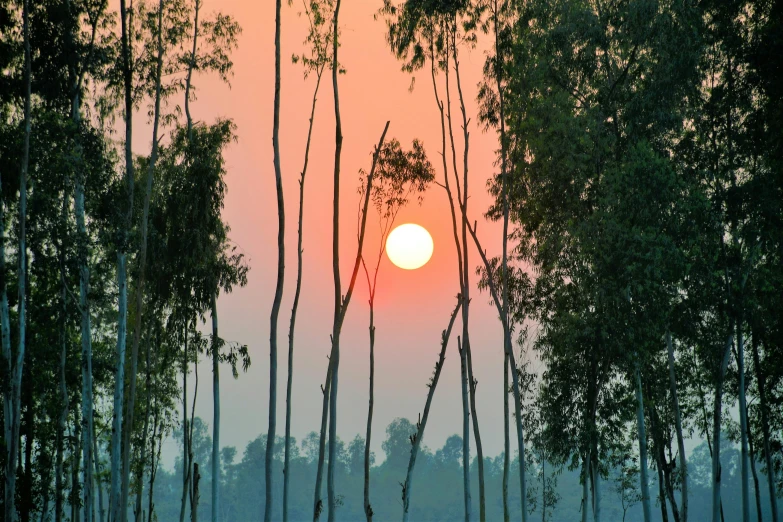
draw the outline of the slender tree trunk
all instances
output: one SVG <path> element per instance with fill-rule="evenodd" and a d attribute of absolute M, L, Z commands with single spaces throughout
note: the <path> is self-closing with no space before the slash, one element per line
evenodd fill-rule
<path fill-rule="evenodd" d="M 183 380 L 182 398 L 183 408 L 183 430 L 182 434 L 183 440 L 183 484 L 181 500 L 179 522 L 185 522 L 186 502 L 189 495 L 189 491 L 191 464 L 190 456 L 191 454 L 189 446 L 189 429 L 187 399 L 188 349 L 188 328 L 186 323 L 184 329 L 184 352 L 182 364 Z"/>
<path fill-rule="evenodd" d="M 429 389 L 423 414 L 420 420 L 417 424 L 417 431 L 411 452 L 407 471 L 405 484 L 403 488 L 403 522 L 408 522 L 409 513 L 410 499 L 412 492 L 412 485 L 413 473 L 417 456 L 423 439 L 426 426 L 431 405 L 443 366 L 445 359 L 446 350 L 453 326 L 460 308 L 463 302 L 462 295 L 458 296 L 457 304 L 451 315 L 447 328 L 442 332 L 441 343 L 441 350 L 431 381 L 428 385 Z"/>
<path fill-rule="evenodd" d="M 28 172 L 31 126 L 31 61 L 29 19 L 29 0 L 25 0 L 23 4 L 24 68 L 25 96 L 24 101 L 24 131 L 22 161 L 20 171 L 19 239 L 18 251 L 19 255 L 18 278 L 19 303 L 18 308 L 19 331 L 18 346 L 13 364 L 9 338 L 8 349 L 4 348 L 10 376 L 10 410 L 6 408 L 6 432 L 11 436 L 6 438 L 7 453 L 5 483 L 5 522 L 17 522 L 16 489 L 16 463 L 19 452 L 20 437 L 21 389 L 26 343 L 25 339 L 26 329 L 26 248 L 27 178 Z M 4 324 L 8 324 L 8 315 L 4 309 Z M 4 302 L 4 308 L 8 306 Z"/>
<path fill-rule="evenodd" d="M 639 441 L 640 467 L 640 478 L 641 500 L 644 518 L 644 522 L 651 522 L 651 512 L 649 488 L 648 471 L 647 438 L 644 419 L 644 407 L 640 369 L 637 367 L 635 371 L 637 410 L 637 426 Z"/>
<path fill-rule="evenodd" d="M 81 446 L 82 436 L 81 428 L 79 423 L 75 423 L 75 431 L 76 429 L 72 450 L 72 456 L 71 460 L 72 466 L 71 470 L 72 478 L 72 487 L 70 503 L 72 504 L 72 516 L 71 520 L 75 521 L 80 519 L 80 487 L 81 485 L 79 479 L 79 462 L 80 458 L 79 454 Z"/>
<path fill-rule="evenodd" d="M 369 327 L 370 349 L 369 388 L 368 413 L 366 431 L 364 458 L 364 510 L 367 522 L 372 522 L 373 512 L 370 501 L 370 469 L 372 422 L 374 402 L 374 351 L 375 337 L 374 314 L 374 291 L 371 290 L 370 305 L 370 323 Z"/>
<path fill-rule="evenodd" d="M 60 356 L 60 392 L 62 403 L 62 408 L 58 420 L 56 439 L 55 504 L 55 522 L 61 522 L 63 514 L 63 499 L 62 495 L 63 487 L 63 438 L 70 408 L 66 379 L 67 347 L 67 293 L 65 267 L 65 257 L 64 238 L 67 236 L 63 233 L 60 243 L 60 274 L 62 285 L 61 293 Z M 63 227 L 66 223 L 67 200 L 65 192 L 63 195 L 62 216 Z M 83 396 L 83 402 L 88 400 Z M 88 488 L 86 482 L 84 490 Z M 89 473 L 85 476 L 89 477 Z"/>
<path fill-rule="evenodd" d="M 103 501 L 103 494 L 102 481 L 100 477 L 98 445 L 94 423 L 92 423 L 92 431 L 91 435 L 92 443 L 93 464 L 97 489 L 99 520 L 99 521 L 104 522 L 105 518 L 105 513 Z"/>
<path fill-rule="evenodd" d="M 661 463 L 659 462 L 657 468 L 659 492 L 659 506 L 661 510 L 661 518 L 662 522 L 669 522 L 668 514 L 665 489 L 663 472 Z M 654 447 L 654 453 L 658 454 L 657 451 Z M 658 457 L 654 460 L 659 461 Z"/>
<path fill-rule="evenodd" d="M 721 427 L 723 383 L 728 365 L 733 342 L 734 326 L 734 320 L 730 319 L 729 334 L 723 351 L 722 360 L 715 382 L 715 395 L 714 399 L 712 457 L 712 518 L 713 522 L 720 522 L 722 519 L 721 490 L 721 475 L 720 452 Z"/>
<path fill-rule="evenodd" d="M 317 79 L 312 101 L 306 146 L 304 156 L 304 162 L 299 183 L 299 205 L 297 243 L 297 277 L 289 328 L 288 372 L 287 376 L 285 442 L 284 457 L 283 522 L 288 522 L 288 505 L 290 474 L 290 442 L 293 378 L 293 366 L 295 326 L 302 283 L 303 261 L 303 221 L 304 199 L 304 186 L 309 160 L 309 156 L 317 97 L 322 76 L 322 68 L 317 73 Z"/>
<path fill-rule="evenodd" d="M 751 339 L 751 343 L 753 351 L 754 367 L 759 391 L 762 431 L 765 461 L 767 472 L 767 479 L 771 508 L 772 522 L 778 522 L 777 499 L 775 484 L 776 479 L 772 459 L 770 444 L 770 431 L 768 415 L 768 406 L 766 396 L 766 376 L 761 366 L 761 362 L 758 347 L 759 342 L 755 331 Z"/>
<path fill-rule="evenodd" d="M 319 451 L 316 474 L 316 478 L 314 494 L 314 504 L 313 521 L 317 522 L 323 510 L 323 502 L 321 497 L 322 491 L 322 481 L 325 456 L 325 447 L 330 393 L 332 374 L 332 360 L 330 355 L 325 385 L 322 388 L 322 412 L 319 441 Z"/>
<path fill-rule="evenodd" d="M 333 188 L 333 221 L 332 226 L 333 238 L 332 245 L 334 291 L 334 316 L 332 336 L 332 349 L 330 359 L 332 375 L 329 397 L 329 457 L 327 473 L 327 506 L 328 522 L 335 522 L 335 487 L 336 453 L 337 399 L 339 369 L 341 320 L 344 305 L 341 290 L 339 259 L 339 196 L 341 157 L 343 139 L 339 101 L 338 78 L 339 67 L 338 63 L 338 28 L 341 0 L 336 0 L 333 24 L 333 57 L 332 72 L 335 119 L 335 142 Z"/>
<path fill-rule="evenodd" d="M 94 515 L 93 489 L 91 476 L 95 457 L 93 453 L 94 437 L 91 326 L 89 291 L 88 238 L 85 221 L 85 192 L 86 174 L 81 167 L 75 177 L 74 206 L 77 229 L 77 255 L 80 285 L 79 304 L 81 320 L 80 332 L 81 336 L 82 408 L 82 459 L 83 504 L 85 508 L 85 522 L 92 522 Z M 71 115 L 76 131 L 76 156 L 80 160 L 84 157 L 79 130 L 81 123 L 81 90 L 85 73 L 92 60 L 97 29 L 105 6 L 102 1 L 97 7 L 96 12 L 91 15 L 91 34 L 87 60 L 78 72 L 75 65 L 72 66 L 73 85 Z M 76 48 L 75 29 L 72 25 L 69 36 L 72 49 Z M 74 53 L 73 63 L 78 60 L 78 56 Z M 68 9 L 71 10 L 71 0 L 68 0 Z"/>
<path fill-rule="evenodd" d="M 120 231 L 121 236 L 117 250 L 117 274 L 118 298 L 117 352 L 113 412 L 113 420 L 111 446 L 111 469 L 110 522 L 117 522 L 125 520 L 126 504 L 122 503 L 122 492 L 121 483 L 123 475 L 121 465 L 121 438 L 123 431 L 123 422 L 127 321 L 127 250 L 132 219 L 135 175 L 132 148 L 133 92 L 132 75 L 133 68 L 131 44 L 132 12 L 128 12 L 125 0 L 120 0 L 122 61 L 122 69 L 124 89 L 125 149 L 125 177 L 127 204 L 125 222 Z"/>
<path fill-rule="evenodd" d="M 274 164 L 276 185 L 278 220 L 278 257 L 276 285 L 270 320 L 270 370 L 268 426 L 265 466 L 265 522 L 271 522 L 273 506 L 273 485 L 274 449 L 276 425 L 277 385 L 277 341 L 278 319 L 282 298 L 284 281 L 285 261 L 285 214 L 279 144 L 281 68 L 281 0 L 276 0 L 275 51 L 275 86 L 273 136 Z"/>
<path fill-rule="evenodd" d="M 582 491 L 581 514 L 581 522 L 588 522 L 588 485 L 589 477 L 591 473 L 590 468 L 590 459 L 585 457 L 583 461 L 582 484 Z"/>
<path fill-rule="evenodd" d="M 153 429 L 152 444 L 151 465 L 148 490 L 148 521 L 152 522 L 154 519 L 153 515 L 154 511 L 154 487 L 157 470 L 157 466 L 160 459 L 160 455 L 163 437 L 158 434 L 160 406 L 156 403 Z M 157 452 L 155 450 L 155 442 L 159 437 Z"/>
<path fill-rule="evenodd" d="M 191 522 L 198 522 L 198 503 L 200 499 L 199 485 L 201 476 L 198 463 L 194 462 L 193 467 L 194 470 L 193 475 L 193 486 L 191 496 Z"/>
<path fill-rule="evenodd" d="M 501 322 L 507 326 L 509 321 L 508 294 L 508 236 L 509 214 L 507 162 L 507 146 L 505 126 L 505 102 L 499 40 L 499 9 L 498 0 L 493 0 L 493 23 L 495 59 L 495 77 L 498 96 L 499 124 L 501 152 L 501 195 L 503 206 L 503 227 L 501 269 L 501 287 L 502 299 Z M 510 459 L 509 391 L 508 373 L 511 369 L 509 353 L 504 349 L 504 388 L 503 392 L 504 406 L 504 461 L 502 490 L 504 517 L 504 522 L 509 522 L 510 518 L 508 503 L 508 490 Z M 546 504 L 542 511 L 545 520 Z M 523 497 L 523 511 L 525 501 Z"/>
<path fill-rule="evenodd" d="M 216 295 L 213 293 L 212 302 L 212 362 L 213 384 L 213 436 L 212 459 L 212 505 L 211 510 L 212 522 L 217 522 L 219 517 L 219 484 L 221 475 L 220 462 L 220 424 L 221 420 L 220 399 L 219 364 L 219 360 L 220 340 L 218 334 L 218 320 L 216 299 Z"/>
<path fill-rule="evenodd" d="M 752 475 L 754 483 L 754 493 L 757 517 L 757 522 L 763 521 L 761 502 L 759 481 L 756 466 L 757 455 L 756 454 L 753 442 L 752 431 L 749 424 L 749 420 L 746 416 L 746 425 L 748 428 L 749 457 Z"/>
<path fill-rule="evenodd" d="M 470 403 L 468 387 L 467 354 L 466 347 L 462 346 L 461 337 L 458 335 L 458 350 L 460 358 L 460 363 L 461 371 L 460 375 L 462 398 L 462 417 L 463 431 L 462 460 L 463 482 L 464 506 L 464 518 L 465 522 L 470 522 L 470 518 L 472 509 L 471 503 L 470 476 Z M 464 307 L 467 303 L 466 299 L 463 305 L 463 321 L 464 319 Z"/>
<path fill-rule="evenodd" d="M 742 510 L 743 522 L 750 522 L 750 506 L 748 440 L 747 413 L 744 359 L 744 340 L 742 327 L 743 323 L 740 319 L 736 324 L 737 348 L 737 358 L 739 382 L 738 394 L 739 396 L 741 451 L 741 480 L 742 502 Z"/>
<path fill-rule="evenodd" d="M 687 522 L 688 506 L 688 475 L 682 426 L 682 421 L 679 403 L 675 370 L 675 362 L 673 345 L 670 331 L 667 327 L 666 334 L 670 387 L 675 418 L 675 426 L 678 448 L 678 457 L 680 469 L 681 489 L 681 522 Z"/>
<path fill-rule="evenodd" d="M 510 370 L 509 359 L 508 355 L 504 353 L 504 382 L 503 386 L 504 404 L 504 457 L 503 468 L 502 491 L 504 522 L 510 522 L 510 517 L 508 499 L 508 490 L 510 466 L 510 434 L 509 411 L 509 389 L 508 374 Z"/>
<path fill-rule="evenodd" d="M 135 517 L 135 522 L 144 522 L 142 507 L 144 469 L 146 465 L 147 437 L 149 426 L 149 421 L 151 410 L 151 399 L 152 395 L 151 388 L 151 370 L 150 346 L 151 342 L 149 338 L 152 332 L 148 332 L 148 336 L 145 356 L 146 402 L 141 444 L 140 445 L 140 465 L 136 473 L 136 479 L 138 486 L 134 513 Z"/>
<path fill-rule="evenodd" d="M 158 136 L 159 126 L 164 49 L 163 40 L 163 20 L 164 0 L 159 0 L 157 34 L 157 60 L 155 76 L 155 101 L 153 121 L 152 149 L 148 166 L 141 224 L 141 239 L 139 263 L 139 276 L 136 287 L 135 318 L 131 355 L 131 368 L 129 378 L 129 391 L 127 397 L 126 417 L 123 436 L 123 451 L 122 504 L 127 506 L 129 498 L 131 439 L 134 423 L 137 377 L 138 354 L 144 315 L 143 311 L 148 239 L 148 222 L 150 201 L 154 172 L 158 154 Z M 122 521 L 127 522 L 127 509 L 122 509 Z"/>

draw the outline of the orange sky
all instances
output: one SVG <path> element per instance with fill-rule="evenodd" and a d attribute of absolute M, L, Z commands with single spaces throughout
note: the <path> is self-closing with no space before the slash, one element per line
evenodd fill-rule
<path fill-rule="evenodd" d="M 251 266 L 248 286 L 219 299 L 220 332 L 227 340 L 248 343 L 252 359 L 251 369 L 234 382 L 227 367 L 222 373 L 222 445 L 235 445 L 241 452 L 248 441 L 266 430 L 268 397 L 269 317 L 275 284 L 277 219 L 271 142 L 274 81 L 274 32 L 275 6 L 273 0 L 205 0 L 205 11 L 220 10 L 235 17 L 244 29 L 234 56 L 235 72 L 230 91 L 215 78 L 197 78 L 198 101 L 192 106 L 195 120 L 210 121 L 219 116 L 234 118 L 240 140 L 227 151 L 228 182 L 225 215 L 232 229 L 231 238 L 247 253 Z M 439 341 L 458 292 L 457 269 L 447 200 L 443 189 L 433 185 L 420 208 L 415 203 L 400 212 L 397 223 L 416 222 L 429 230 L 436 244 L 431 261 L 420 270 L 404 271 L 382 260 L 376 302 L 376 394 L 373 447 L 381 461 L 385 426 L 397 416 L 414 420 L 423 409 L 427 383 L 439 350 Z M 422 139 L 440 181 L 443 176 L 440 154 L 440 126 L 429 75 L 421 74 L 412 93 L 408 89 L 411 81 L 385 46 L 385 24 L 372 18 L 382 0 L 344 0 L 341 10 L 342 42 L 340 60 L 348 72 L 339 78 L 344 140 L 341 189 L 341 245 L 343 288 L 347 286 L 356 249 L 357 171 L 369 168 L 371 152 L 387 119 L 391 121 L 388 137 L 395 137 L 408 146 L 413 138 Z M 304 280 L 297 324 L 292 432 L 298 439 L 319 427 L 321 408 L 320 386 L 325 376 L 332 316 L 331 225 L 334 123 L 331 81 L 322 82 L 305 194 Z M 287 223 L 286 283 L 280 321 L 278 434 L 284 431 L 287 331 L 296 273 L 296 221 L 298 186 L 314 79 L 304 80 L 301 66 L 292 64 L 289 56 L 301 50 L 307 21 L 297 16 L 301 3 L 295 0 L 293 8 L 285 5 L 282 26 L 282 107 L 280 135 Z M 500 324 L 486 294 L 479 294 L 473 277 L 471 328 L 478 411 L 486 454 L 495 456 L 502 450 L 502 334 Z M 343 329 L 339 402 L 339 434 L 346 442 L 365 429 L 368 390 L 368 314 L 366 281 L 360 278 Z M 485 54 L 481 50 L 461 51 L 463 87 L 468 102 L 471 136 L 470 158 L 471 214 L 491 256 L 500 250 L 500 227 L 480 217 L 491 202 L 484 185 L 491 174 L 497 141 L 494 132 L 484 133 L 476 126 L 476 94 Z M 456 334 L 461 330 L 457 321 L 425 437 L 426 446 L 439 448 L 450 434 L 461 433 L 461 402 Z M 202 364 L 197 414 L 211 423 L 212 411 L 210 365 Z M 135 148 L 142 153 L 150 140 L 142 125 L 136 125 Z M 368 224 L 368 254 L 377 252 L 377 228 Z M 472 266 L 481 261 L 472 247 Z"/>

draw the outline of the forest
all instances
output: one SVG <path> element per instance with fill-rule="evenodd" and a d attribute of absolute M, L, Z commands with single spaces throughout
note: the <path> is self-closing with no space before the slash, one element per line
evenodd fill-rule
<path fill-rule="evenodd" d="M 402 108 L 378 105 L 388 115 L 358 175 L 345 169 L 343 114 L 362 100 L 340 96 L 345 76 L 363 74 L 342 61 L 344 18 L 357 0 L 274 0 L 274 68 L 257 76 L 274 88 L 270 144 L 245 144 L 231 114 L 206 121 L 193 117 L 200 82 L 232 83 L 244 23 L 205 0 L 0 0 L 0 384 L 2 403 L 0 522 L 307 521 L 506 521 L 779 522 L 783 481 L 783 0 L 374 0 L 374 30 L 383 33 L 387 53 L 416 90 L 427 90 L 431 111 L 420 115 L 440 132 L 435 143 L 393 136 L 389 121 Z M 428 382 L 397 384 L 419 390 L 421 408 L 384 426 L 373 424 L 376 388 L 376 335 L 393 336 L 407 325 L 376 331 L 376 298 L 386 242 L 407 208 L 423 201 L 445 200 L 452 309 L 427 319 L 441 340 L 428 348 L 433 371 Z M 269 147 L 273 162 L 253 167 L 259 176 L 274 182 L 277 221 L 263 224 L 277 239 L 262 252 L 277 268 L 263 275 L 233 238 L 225 215 L 231 147 Z M 264 430 L 241 450 L 221 443 L 221 372 L 239 380 L 262 357 L 269 360 L 262 392 L 238 406 L 246 415 L 265 416 Z M 304 307 L 309 268 L 303 245 L 315 235 L 329 235 L 332 294 L 316 308 L 331 319 L 327 359 L 312 357 L 300 335 L 311 322 Z M 273 279 L 267 339 L 230 340 L 219 335 L 219 296 L 243 291 L 252 277 Z M 347 407 L 339 390 L 348 309 L 367 314 L 368 402 L 362 412 Z M 503 383 L 503 426 L 483 422 L 473 356 L 486 357 L 470 340 L 482 326 L 498 331 L 497 381 Z M 297 67 L 310 94 L 296 101 L 310 112 L 297 165 L 280 161 L 288 122 L 280 116 L 284 65 Z M 321 366 L 318 431 L 294 434 L 295 356 Z M 424 441 L 436 395 L 459 397 L 461 430 L 437 449 Z M 477 135 L 484 132 L 496 140 L 484 187 L 471 169 Z M 330 118 L 329 164 L 310 160 L 315 120 Z M 307 35 L 291 57 L 282 52 L 283 20 L 297 20 Z M 326 168 L 333 192 L 307 194 L 308 171 Z M 357 188 L 358 210 L 342 213 L 340 185 Z M 476 99 L 468 99 L 468 71 L 478 55 L 482 61 Z M 321 230 L 308 230 L 304 215 L 319 208 L 316 200 L 327 200 Z M 367 430 L 343 441 L 345 417 L 360 416 Z M 502 429 L 504 451 L 492 456 L 481 439 Z M 494 324 L 477 325 L 475 307 L 490 303 Z M 209 420 L 196 415 L 197 399 L 210 394 L 213 406 Z M 458 366 L 460 387 L 445 388 L 445 364 Z M 344 222 L 355 225 L 355 236 L 340 238 Z M 490 206 L 469 205 L 486 192 Z M 296 264 L 285 262 L 293 244 Z M 293 179 L 299 192 L 283 191 Z"/>

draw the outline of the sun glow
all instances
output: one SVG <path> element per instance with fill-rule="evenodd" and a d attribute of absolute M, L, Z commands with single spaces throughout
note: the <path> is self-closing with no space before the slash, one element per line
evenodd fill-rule
<path fill-rule="evenodd" d="M 418 269 L 426 264 L 431 258 L 433 251 L 433 241 L 431 236 L 427 230 L 419 225 L 411 223 L 407 223 L 396 227 L 389 235 L 386 242 L 386 252 L 391 262 L 398 267 L 408 270 Z"/>

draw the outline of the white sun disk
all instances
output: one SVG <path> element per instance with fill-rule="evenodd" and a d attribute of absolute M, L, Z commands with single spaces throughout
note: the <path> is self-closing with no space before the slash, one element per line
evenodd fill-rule
<path fill-rule="evenodd" d="M 386 253 L 392 263 L 401 268 L 408 270 L 418 269 L 426 264 L 431 258 L 434 246 L 432 238 L 428 231 L 419 225 L 412 223 L 398 225 L 389 235 L 386 242 Z"/>

